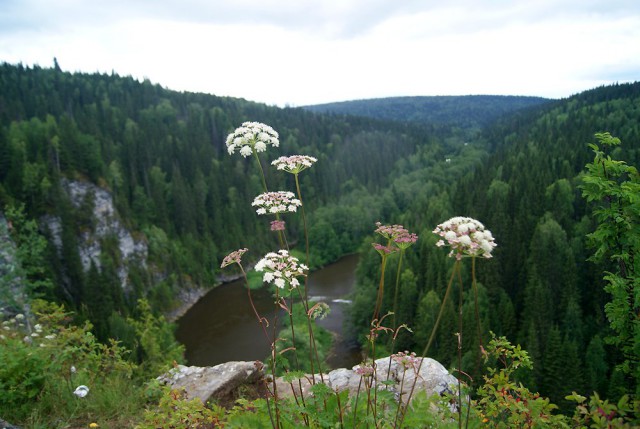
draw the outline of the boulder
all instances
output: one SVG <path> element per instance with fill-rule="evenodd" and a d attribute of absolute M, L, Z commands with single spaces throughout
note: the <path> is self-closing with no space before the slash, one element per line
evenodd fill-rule
<path fill-rule="evenodd" d="M 232 405 L 235 399 L 245 395 L 247 391 L 266 393 L 265 388 L 272 392 L 272 382 L 265 379 L 264 366 L 260 361 L 254 362 L 227 362 L 213 367 L 177 366 L 168 373 L 158 378 L 162 382 L 178 389 L 184 389 L 185 396 L 189 399 L 198 398 L 204 403 L 214 399 L 219 403 Z M 391 357 L 375 360 L 376 374 L 380 389 L 391 390 L 399 400 L 405 402 L 410 395 L 415 381 L 415 393 L 424 391 L 429 396 L 457 392 L 457 380 L 438 362 L 429 358 L 414 358 L 410 361 L 401 362 Z M 315 374 L 315 383 L 323 382 L 334 391 L 339 392 L 346 390 L 353 394 L 372 382 L 372 378 L 360 375 L 357 365 L 351 369 L 341 368 L 322 375 Z M 310 374 L 302 378 L 289 383 L 281 377 L 275 379 L 279 397 L 299 396 L 301 390 L 304 397 L 311 395 L 311 387 L 314 381 Z M 243 395 L 237 391 L 244 389 Z"/>
<path fill-rule="evenodd" d="M 403 365 L 390 357 L 375 360 L 376 376 L 381 389 L 391 390 L 404 402 L 409 396 L 415 381 L 415 393 L 423 391 L 429 396 L 457 392 L 457 379 L 453 376 L 438 362 L 430 358 L 416 358 L 411 365 Z M 350 369 L 341 368 L 332 371 L 322 377 L 326 385 L 336 392 L 347 390 L 352 394 L 356 393 L 359 388 L 364 390 L 366 378 L 356 372 L 357 366 Z M 279 394 L 283 396 L 291 396 L 295 392 L 297 396 L 300 391 L 298 380 L 287 384 L 281 377 L 276 380 Z M 303 395 L 308 395 L 311 382 L 311 378 L 309 374 L 301 380 Z M 316 382 L 320 382 L 321 376 L 315 375 Z M 392 384 L 381 384 L 387 380 L 392 381 Z"/>
<path fill-rule="evenodd" d="M 158 378 L 159 381 L 176 389 L 183 389 L 187 399 L 199 398 L 204 404 L 211 400 L 216 400 L 225 402 L 228 397 L 237 397 L 237 390 L 242 386 L 254 384 L 264 377 L 263 364 L 258 361 L 254 362 L 234 361 L 210 367 L 203 367 L 178 365 L 167 373 Z"/>

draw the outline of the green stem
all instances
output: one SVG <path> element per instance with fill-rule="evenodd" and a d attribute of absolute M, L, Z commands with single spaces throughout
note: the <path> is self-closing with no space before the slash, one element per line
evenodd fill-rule
<path fill-rule="evenodd" d="M 244 278 L 247 289 L 248 297 L 251 306 L 262 328 L 264 334 L 267 341 L 270 345 L 272 350 L 272 376 L 274 380 L 273 384 L 274 392 L 274 396 L 277 401 L 277 396 L 275 380 L 275 357 L 273 353 L 273 346 L 274 342 L 270 342 L 270 340 L 264 324 L 264 320 L 259 314 L 256 308 L 252 299 L 251 292 L 248 281 L 246 272 L 245 271 L 240 263 L 238 263 L 238 267 L 239 266 Z M 273 429 L 280 426 L 274 422 L 269 401 L 269 397 L 270 396 L 266 395 L 267 408 Z M 278 424 L 279 422 L 279 415 L 276 413 L 278 416 Z M 275 406 L 277 411 L 277 403 Z M 266 387 L 266 380 L 265 382 L 265 389 Z"/>
<path fill-rule="evenodd" d="M 379 284 L 378 291 L 375 308 L 372 319 L 372 323 L 375 323 L 379 315 L 379 312 L 382 305 L 384 289 L 384 281 L 385 271 L 387 259 L 387 255 L 383 253 L 382 257 L 381 268 L 381 274 Z M 374 358 L 375 360 L 375 355 Z"/>
<path fill-rule="evenodd" d="M 472 259 L 472 287 L 474 291 L 475 311 L 475 315 L 477 327 L 477 331 L 480 350 L 481 352 L 483 349 L 482 332 L 482 328 L 479 313 L 478 296 L 478 292 L 475 271 L 475 266 L 476 258 L 475 255 Z M 479 352 L 476 362 L 476 373 L 479 372 L 480 366 L 480 354 Z"/>
<path fill-rule="evenodd" d="M 310 267 L 310 261 L 309 238 L 305 210 L 302 198 L 300 186 L 298 177 L 298 173 L 294 175 L 295 179 L 296 187 L 298 198 L 301 204 L 301 213 L 303 224 L 305 239 L 306 265 Z M 307 298 L 307 290 L 306 285 L 307 281 L 305 277 L 305 301 Z"/>
<path fill-rule="evenodd" d="M 400 275 L 403 259 L 404 249 L 401 249 L 397 268 L 395 288 L 394 294 L 393 315 L 392 324 L 392 328 L 394 332 L 397 327 L 396 322 L 397 309 L 399 289 L 399 285 Z M 393 353 L 393 346 L 390 351 Z"/>
<path fill-rule="evenodd" d="M 438 327 L 442 316 L 444 311 L 445 306 L 449 296 L 453 280 L 456 273 L 459 269 L 460 261 L 456 260 L 445 294 L 439 313 L 433 328 L 428 342 L 425 348 L 422 353 L 422 355 L 424 358 L 427 354 L 435 336 Z"/>
<path fill-rule="evenodd" d="M 258 164 L 260 173 L 261 173 L 261 177 L 264 190 L 264 192 L 268 192 L 267 183 L 266 185 L 266 180 L 263 168 L 260 161 L 258 154 L 254 148 L 253 150 L 253 154 Z"/>
<path fill-rule="evenodd" d="M 458 277 L 460 286 L 459 291 L 458 325 L 459 326 L 458 339 L 458 347 L 457 351 L 458 365 L 458 394 L 459 398 L 458 411 L 459 422 L 458 423 L 459 429 L 463 428 L 462 427 L 462 391 L 461 386 L 462 370 L 461 366 L 462 358 L 462 335 L 463 325 L 462 321 L 463 307 L 463 285 L 460 270 L 458 270 Z"/>
<path fill-rule="evenodd" d="M 430 337 L 426 346 L 422 353 L 422 359 L 415 373 L 419 375 L 421 367 L 433 341 L 442 316 L 444 312 L 444 309 L 450 294 L 452 284 L 456 273 L 460 268 L 460 260 L 456 259 L 451 276 L 448 283 L 444 298 L 441 304 L 440 310 L 433 328 Z M 406 401 L 406 404 L 403 408 L 401 418 L 398 427 L 402 427 L 402 423 L 404 419 L 408 405 L 414 392 L 418 377 L 416 375 L 416 378 L 412 384 L 412 387 Z"/>

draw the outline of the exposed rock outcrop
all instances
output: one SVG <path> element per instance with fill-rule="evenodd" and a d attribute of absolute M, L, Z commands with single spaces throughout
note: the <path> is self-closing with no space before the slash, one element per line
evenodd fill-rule
<path fill-rule="evenodd" d="M 184 389 L 187 399 L 199 398 L 203 403 L 213 400 L 225 403 L 236 397 L 241 386 L 248 386 L 256 383 L 264 377 L 263 365 L 260 361 L 253 362 L 235 361 L 221 364 L 211 367 L 203 367 L 178 365 L 168 373 L 158 378 L 161 383 L 169 385 L 177 389 Z"/>
<path fill-rule="evenodd" d="M 21 271 L 16 256 L 16 247 L 9 233 L 10 226 L 2 213 L 0 213 L 0 311 L 8 314 L 12 314 L 28 312 L 28 303 L 27 296 L 21 276 Z"/>
<path fill-rule="evenodd" d="M 213 400 L 228 404 L 235 398 L 240 397 L 238 390 L 244 387 L 263 385 L 265 375 L 262 362 L 230 362 L 210 367 L 188 367 L 180 365 L 173 369 L 169 373 L 159 377 L 160 381 L 178 389 L 184 389 L 188 399 L 198 398 L 204 403 Z M 376 360 L 376 371 L 380 389 L 390 390 L 403 402 L 408 398 L 415 380 L 415 392 L 426 392 L 427 396 L 440 395 L 457 391 L 457 380 L 437 361 L 426 357 L 420 365 L 421 358 L 417 358 L 414 365 L 406 367 L 390 357 Z M 317 383 L 322 381 L 333 390 L 339 392 L 348 390 L 353 394 L 365 384 L 361 382 L 363 376 L 354 369 L 337 369 L 326 374 L 314 376 Z M 299 382 L 288 383 L 279 377 L 276 381 L 278 394 L 282 396 L 293 396 L 293 389 L 299 394 Z M 311 375 L 301 380 L 303 396 L 310 395 Z M 394 382 L 381 384 L 387 380 Z M 271 390 L 271 381 L 267 387 Z"/>
<path fill-rule="evenodd" d="M 145 268 L 148 254 L 147 243 L 143 240 L 135 240 L 131 233 L 122 224 L 113 203 L 112 195 L 108 191 L 88 182 L 70 181 L 64 180 L 63 186 L 76 210 L 87 205 L 93 208 L 90 217 L 92 221 L 92 229 L 83 230 L 79 238 L 78 250 L 84 270 L 88 271 L 93 263 L 96 267 L 101 268 L 100 256 L 102 251 L 101 240 L 107 237 L 114 237 L 117 242 L 120 255 L 121 263 L 117 270 L 118 276 L 123 289 L 127 290 L 129 286 L 128 276 L 129 272 L 128 263 L 134 261 Z M 62 247 L 62 228 L 60 218 L 48 216 L 43 219 L 52 236 L 52 241 L 59 251 Z"/>

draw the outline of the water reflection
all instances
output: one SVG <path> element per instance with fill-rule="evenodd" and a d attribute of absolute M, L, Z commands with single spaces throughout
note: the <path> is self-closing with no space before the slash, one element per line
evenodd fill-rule
<path fill-rule="evenodd" d="M 229 361 L 240 361 L 263 360 L 269 355 L 270 346 L 267 342 L 248 301 L 247 292 L 242 282 L 238 281 L 219 286 L 207 294 L 182 317 L 178 320 L 177 339 L 186 346 L 186 357 L 190 365 L 210 366 Z M 318 321 L 319 325 L 337 334 L 342 334 L 345 311 L 351 304 L 345 297 L 353 290 L 355 282 L 355 270 L 358 259 L 358 255 L 350 255 L 310 275 L 309 282 L 309 296 L 311 300 L 326 302 L 331 308 L 331 313 L 325 319 Z M 329 359 L 329 364 L 332 368 L 341 367 L 350 367 L 358 363 L 360 358 L 357 345 L 339 338 L 333 353 Z M 272 297 L 267 290 L 252 291 L 253 300 L 259 313 L 271 321 L 276 313 Z M 284 312 L 279 311 L 279 318 L 284 317 Z"/>

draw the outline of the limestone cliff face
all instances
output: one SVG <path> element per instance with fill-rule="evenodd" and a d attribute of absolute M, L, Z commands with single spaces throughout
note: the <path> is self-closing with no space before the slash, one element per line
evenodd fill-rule
<path fill-rule="evenodd" d="M 26 311 L 27 305 L 26 291 L 24 289 L 24 284 L 21 279 L 20 268 L 16 256 L 16 247 L 9 233 L 9 226 L 6 219 L 2 213 L 0 213 L 0 310 L 9 314 L 13 314 Z"/>
<path fill-rule="evenodd" d="M 146 242 L 143 238 L 135 239 L 131 232 L 123 225 L 114 206 L 112 195 L 107 191 L 91 183 L 65 180 L 62 185 L 76 209 L 91 207 L 92 228 L 83 229 L 78 240 L 78 249 L 84 270 L 88 271 L 93 263 L 99 270 L 101 266 L 100 257 L 103 250 L 101 241 L 108 237 L 114 237 L 117 242 L 120 258 L 120 263 L 117 269 L 118 276 L 124 290 L 129 290 L 129 263 L 139 264 L 146 268 L 147 264 L 148 250 Z M 47 216 L 42 220 L 51 233 L 52 239 L 57 249 L 60 250 L 62 246 L 61 234 L 62 230 L 60 218 L 53 216 Z"/>

